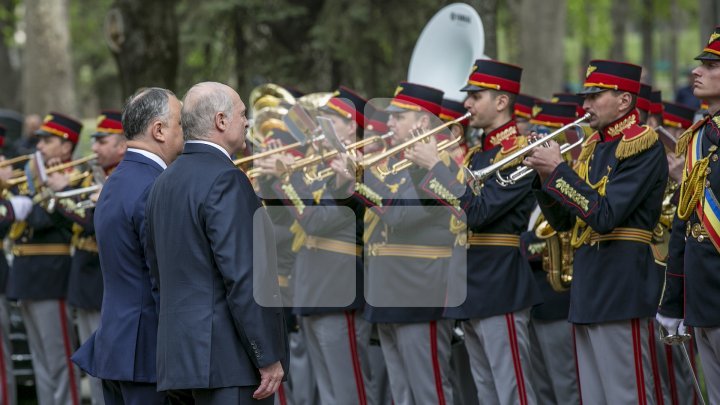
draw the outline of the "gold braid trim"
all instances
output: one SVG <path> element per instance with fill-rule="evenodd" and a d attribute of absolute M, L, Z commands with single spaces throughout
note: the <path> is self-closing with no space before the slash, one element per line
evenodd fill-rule
<path fill-rule="evenodd" d="M 469 167 L 469 165 L 475 153 L 479 151 L 482 147 L 482 145 L 478 145 L 469 149 L 463 161 L 463 165 L 467 167 Z"/>
<path fill-rule="evenodd" d="M 297 220 L 293 222 L 293 223 L 289 229 L 294 234 L 294 238 L 291 247 L 292 252 L 298 252 L 303 245 L 304 247 L 307 237 L 306 233 Z"/>
<path fill-rule="evenodd" d="M 677 207 L 677 215 L 682 220 L 688 220 L 697 204 L 704 191 L 704 185 L 707 174 L 707 169 L 710 161 L 708 156 L 696 161 L 691 171 L 688 175 L 687 162 L 684 172 L 679 195 L 679 201 Z"/>
<path fill-rule="evenodd" d="M 24 232 L 27 227 L 27 222 L 23 221 L 17 221 L 12 224 L 9 233 L 8 232 L 8 237 L 12 240 L 17 240 Z"/>
<path fill-rule="evenodd" d="M 371 236 L 375 230 L 380 221 L 380 217 L 370 210 L 370 209 L 366 209 L 364 217 L 365 228 L 363 234 L 363 241 L 366 245 L 369 241 Z"/>
<path fill-rule="evenodd" d="M 648 126 L 643 126 L 644 130 L 641 134 L 628 139 L 626 136 L 623 136 L 615 152 L 615 156 L 620 160 L 626 159 L 649 149 L 658 141 L 658 135 L 653 129 Z"/>
<path fill-rule="evenodd" d="M 468 239 L 467 224 L 453 215 L 450 218 L 449 229 L 451 233 L 455 235 L 456 237 L 454 242 L 456 246 L 466 246 Z"/>
<path fill-rule="evenodd" d="M 592 230 L 582 219 L 577 218 L 571 234 L 571 246 L 576 249 L 590 241 Z M 606 190 L 606 186 L 608 182 L 608 174 L 602 178 L 595 184 L 590 184 L 591 188 L 597 191 L 601 196 L 605 196 Z M 586 176 L 585 179 L 587 181 Z"/>
<path fill-rule="evenodd" d="M 677 140 L 675 154 L 679 157 L 685 154 L 694 133 L 709 120 L 707 116 L 706 118 L 698 121 L 685 131 L 683 133 Z"/>
<path fill-rule="evenodd" d="M 576 171 L 580 176 L 584 178 L 587 174 L 586 172 L 589 160 L 594 152 L 595 147 L 599 140 L 597 137 L 591 136 L 583 144 L 581 152 L 578 158 L 578 163 Z M 585 173 L 581 173 L 579 169 L 581 165 L 585 165 Z"/>

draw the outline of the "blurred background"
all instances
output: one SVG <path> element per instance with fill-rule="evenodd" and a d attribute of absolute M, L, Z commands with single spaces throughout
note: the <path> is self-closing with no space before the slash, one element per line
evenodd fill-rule
<path fill-rule="evenodd" d="M 422 29 L 435 12 L 452 1 L 424 0 L 7 0 L 0 0 L 0 108 L 43 115 L 50 110 L 87 118 L 96 117 L 101 108 L 121 108 L 124 99 L 139 87 L 152 85 L 170 88 L 180 96 L 194 83 L 204 80 L 222 81 L 236 88 L 244 99 L 257 84 L 272 82 L 304 92 L 330 91 L 343 83 L 369 98 L 391 96 L 397 82 L 406 79 L 410 55 Z M 580 88 L 588 59 L 608 58 L 644 65 L 644 81 L 662 90 L 664 99 L 672 100 L 677 89 L 687 85 L 688 69 L 697 64 L 693 60 L 720 19 L 720 3 L 716 0 L 475 0 L 466 2 L 479 11 L 485 30 L 485 55 L 524 66 L 522 92 L 545 98 L 560 90 L 573 91 Z"/>

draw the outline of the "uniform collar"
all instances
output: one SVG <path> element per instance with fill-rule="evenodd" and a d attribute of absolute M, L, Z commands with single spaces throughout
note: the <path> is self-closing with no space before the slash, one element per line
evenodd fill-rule
<path fill-rule="evenodd" d="M 610 142 L 622 137 L 623 131 L 629 128 L 640 124 L 639 112 L 634 108 L 632 111 L 607 126 L 600 131 L 602 142 Z"/>
<path fill-rule="evenodd" d="M 488 151 L 495 147 L 499 146 L 507 140 L 512 139 L 517 137 L 519 133 L 514 119 L 511 120 L 486 134 L 483 138 L 483 151 Z"/>

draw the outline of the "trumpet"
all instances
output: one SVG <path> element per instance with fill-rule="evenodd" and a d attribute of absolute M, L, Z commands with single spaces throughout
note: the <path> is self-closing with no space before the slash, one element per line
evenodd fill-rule
<path fill-rule="evenodd" d="M 9 159 L 1 161 L 0 162 L 0 167 L 3 167 L 13 165 L 19 163 L 23 163 L 29 160 L 33 157 L 33 154 L 26 154 L 28 155 L 23 155 L 19 156 Z"/>
<path fill-rule="evenodd" d="M 291 173 L 297 170 L 314 165 L 333 157 L 342 152 L 349 152 L 354 153 L 354 151 L 376 142 L 382 141 L 392 136 L 395 134 L 391 131 L 385 134 L 373 136 L 350 144 L 344 147 L 345 151 L 341 151 L 336 149 L 325 153 L 310 157 L 299 159 L 289 166 L 287 166 L 280 161 L 277 162 L 278 166 L 278 169 L 287 173 Z M 330 174 L 325 173 L 325 177 L 329 177 Z"/>
<path fill-rule="evenodd" d="M 360 163 L 360 167 L 364 168 L 375 165 L 381 161 L 386 159 L 403 151 L 412 145 L 420 141 L 423 141 L 445 129 L 462 121 L 470 117 L 471 113 L 468 112 L 462 116 L 451 121 L 446 122 L 420 135 L 395 146 L 384 152 L 375 154 L 371 157 L 367 158 Z"/>
<path fill-rule="evenodd" d="M 46 173 L 49 174 L 57 172 L 73 167 L 89 162 L 96 159 L 97 155 L 93 153 L 89 155 L 66 163 L 51 167 L 46 170 Z M 27 175 L 23 175 L 6 180 L 6 187 L 12 187 L 24 183 L 28 181 Z"/>
<path fill-rule="evenodd" d="M 586 121 L 590 118 L 590 114 L 588 112 L 580 118 L 564 126 L 511 154 L 505 158 L 485 168 L 473 171 L 466 167 L 464 168 L 468 179 L 468 184 L 476 195 L 479 194 L 483 184 L 493 175 L 495 175 L 499 184 L 503 186 L 511 185 L 531 173 L 534 170 L 524 165 L 519 166 L 514 172 L 507 176 L 503 176 L 500 171 L 503 167 L 517 158 L 525 155 L 535 148 L 544 145 L 549 141 L 557 137 L 569 129 L 575 127 L 579 135 L 579 139 L 575 142 L 570 144 L 566 143 L 561 146 L 560 150 L 561 154 L 565 153 L 576 147 L 581 146 L 584 141 L 585 133 L 580 124 Z"/>
<path fill-rule="evenodd" d="M 384 134 L 372 136 L 360 141 L 362 144 L 359 146 L 352 149 L 354 151 L 362 147 L 368 146 L 373 143 L 384 141 L 394 135 L 394 131 L 390 131 Z M 317 173 L 314 177 L 308 177 L 308 180 L 313 181 L 319 181 L 324 180 L 330 177 L 334 174 L 334 170 L 331 168 L 324 168 Z M 357 169 L 353 166 L 348 168 L 353 170 Z"/>

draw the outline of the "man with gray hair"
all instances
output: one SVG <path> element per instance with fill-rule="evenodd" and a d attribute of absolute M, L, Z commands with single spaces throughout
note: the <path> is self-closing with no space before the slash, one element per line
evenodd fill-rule
<path fill-rule="evenodd" d="M 271 403 L 287 369 L 288 349 L 277 280 L 275 246 L 270 221 L 245 174 L 234 165 L 230 156 L 244 148 L 248 124 L 245 105 L 234 90 L 220 83 L 207 82 L 195 85 L 185 94 L 182 115 L 182 125 L 186 143 L 183 153 L 169 169 L 159 176 L 152 188 L 146 206 L 148 263 L 160 296 L 157 358 L 159 390 L 190 389 L 197 404 L 220 404 Z M 174 217 L 168 219 L 169 206 Z"/>
<path fill-rule="evenodd" d="M 180 123 L 181 103 L 171 91 L 160 88 L 142 88 L 128 99 L 122 115 L 122 122 L 128 147 L 124 158 L 104 185 L 94 213 L 97 244 L 103 278 L 104 293 L 99 328 L 73 355 L 73 361 L 90 375 L 103 380 L 103 393 L 106 404 L 164 404 L 169 400 L 164 392 L 157 392 L 155 359 L 158 321 L 154 296 L 145 254 L 145 203 L 153 182 L 181 152 L 183 141 Z"/>

